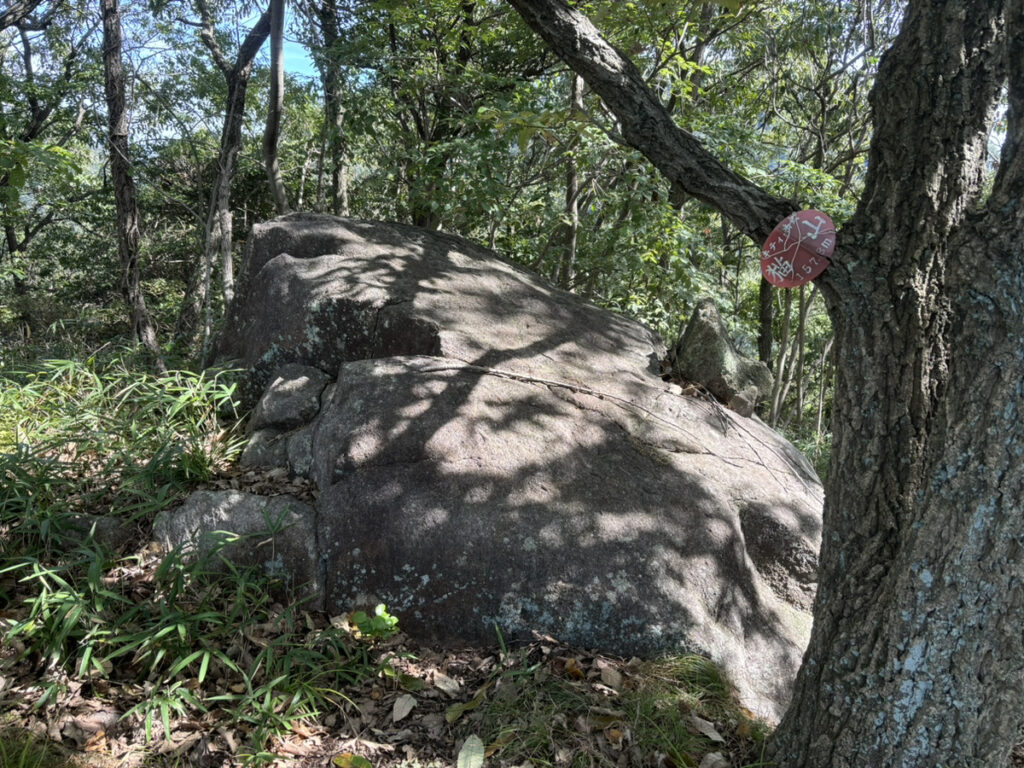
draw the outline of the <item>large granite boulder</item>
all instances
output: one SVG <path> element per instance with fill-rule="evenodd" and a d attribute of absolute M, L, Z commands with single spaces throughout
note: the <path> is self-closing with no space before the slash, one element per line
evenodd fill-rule
<path fill-rule="evenodd" d="M 319 490 L 309 542 L 322 608 L 337 613 L 384 601 L 406 631 L 430 640 L 493 641 L 497 624 L 506 639 L 538 630 L 568 642 L 624 655 L 696 650 L 724 665 L 748 707 L 771 719 L 781 714 L 808 636 L 820 533 L 821 487 L 811 467 L 791 445 L 764 425 L 661 381 L 658 369 L 666 351 L 650 329 L 586 303 L 462 239 L 410 227 L 309 215 L 290 215 L 255 227 L 248 241 L 239 290 L 218 345 L 220 359 L 246 367 L 248 401 L 254 405 L 265 391 L 277 404 L 294 392 L 295 418 L 264 403 L 261 413 L 278 413 L 253 433 L 288 443 L 283 459 L 295 474 L 309 476 Z M 299 366 L 311 366 L 336 380 L 330 385 Z M 287 384 L 291 374 L 308 383 Z"/>

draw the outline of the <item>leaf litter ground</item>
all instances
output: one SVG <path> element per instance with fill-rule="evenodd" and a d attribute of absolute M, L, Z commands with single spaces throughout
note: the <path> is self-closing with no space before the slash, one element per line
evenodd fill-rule
<path fill-rule="evenodd" d="M 675 720 L 687 746 L 665 745 L 666 751 L 654 748 L 647 730 L 664 728 L 644 709 L 659 706 L 632 695 L 642 687 L 677 688 L 670 662 L 629 661 L 591 654 L 543 637 L 515 650 L 469 648 L 441 649 L 417 644 L 401 634 L 373 646 L 372 655 L 381 668 L 379 674 L 343 691 L 347 701 L 333 711 L 291 721 L 289 729 L 268 739 L 262 763 L 279 767 L 366 766 L 351 758 L 364 757 L 375 768 L 455 765 L 464 741 L 476 735 L 484 745 L 485 765 L 594 766 L 740 766 L 750 760 L 758 742 L 751 738 L 760 725 L 742 716 L 712 721 L 695 714 L 702 704 L 690 694 L 662 694 L 662 719 Z M 33 706 L 42 693 L 38 673 L 30 663 L 7 661 L 0 683 L 4 727 L 62 745 L 74 766 L 189 766 L 216 768 L 246 764 L 245 755 L 253 752 L 248 729 L 219 711 L 176 713 L 169 718 L 169 739 L 162 726 L 152 729 L 148 743 L 141 716 L 123 717 L 152 692 L 145 686 L 96 677 L 84 680 L 63 676 L 60 696 L 39 710 Z M 708 762 L 707 755 L 731 755 L 738 761 Z M 217 680 L 208 680 L 207 698 L 217 696 Z M 199 689 L 194 677 L 184 684 Z"/>
<path fill-rule="evenodd" d="M 97 661 L 87 669 L 39 657 L 8 631 L 26 618 L 37 582 L 16 578 L 18 572 L 0 574 L 0 594 L 8 598 L 0 616 L 0 768 L 6 768 L 4 745 L 19 744 L 27 737 L 59 749 L 62 759 L 51 755 L 38 766 L 195 766 L 209 768 L 240 765 L 373 767 L 456 766 L 477 766 L 475 744 L 480 743 L 486 766 L 688 766 L 718 768 L 756 764 L 766 728 L 736 704 L 727 683 L 709 662 L 695 657 L 651 661 L 619 659 L 564 645 L 552 638 L 538 636 L 528 643 L 506 648 L 497 632 L 493 648 L 440 648 L 418 643 L 402 634 L 382 639 L 361 638 L 350 617 L 334 617 L 270 604 L 265 621 L 247 625 L 224 643 L 222 664 L 214 652 L 197 672 L 198 658 L 146 675 L 152 656 L 124 654 L 113 663 Z M 318 699 L 323 705 L 314 713 L 291 717 L 287 703 L 269 698 L 278 684 L 261 675 L 262 652 L 279 642 L 286 615 L 303 626 L 289 628 L 298 637 L 313 637 L 341 626 L 360 661 L 359 673 Z M 138 604 L 153 600 L 162 555 L 156 547 L 136 540 L 137 552 L 105 573 L 102 582 Z M 313 490 L 276 474 L 226 471 L 207 486 L 273 495 L 283 492 L 312 500 Z M 263 689 L 273 711 L 263 712 L 262 731 L 241 711 L 246 695 L 258 706 Z M 230 673 L 230 666 L 250 666 L 243 683 Z"/>

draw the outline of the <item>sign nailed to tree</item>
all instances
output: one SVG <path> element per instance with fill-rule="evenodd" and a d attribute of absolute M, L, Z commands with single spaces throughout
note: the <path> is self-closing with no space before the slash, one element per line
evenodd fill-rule
<path fill-rule="evenodd" d="M 833 253 L 835 246 L 835 225 L 827 214 L 817 210 L 803 210 L 790 215 L 775 228 L 762 248 L 761 261 L 762 274 L 769 283 L 779 288 L 791 288 L 803 285 L 820 275 L 829 265 L 828 257 Z"/>

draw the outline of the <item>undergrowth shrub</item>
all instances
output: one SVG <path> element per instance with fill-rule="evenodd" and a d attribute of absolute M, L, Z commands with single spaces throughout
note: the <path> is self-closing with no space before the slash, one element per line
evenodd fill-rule
<path fill-rule="evenodd" d="M 80 764 L 59 747 L 22 730 L 9 727 L 0 727 L 0 768 L 75 768 Z"/>
<path fill-rule="evenodd" d="M 248 761 L 258 763 L 272 758 L 264 750 L 270 737 L 300 720 L 341 705 L 345 686 L 380 672 L 365 643 L 358 643 L 345 629 L 313 620 L 300 603 L 284 606 L 273 601 L 276 584 L 261 570 L 239 567 L 222 557 L 221 548 L 239 539 L 230 535 L 201 557 L 142 549 L 124 558 L 103 548 L 80 522 L 84 514 L 139 522 L 144 530 L 154 513 L 172 504 L 234 456 L 241 444 L 233 422 L 223 427 L 217 414 L 234 413 L 234 387 L 228 372 L 212 375 L 178 370 L 159 377 L 140 369 L 127 354 L 100 360 L 48 360 L 28 369 L 0 374 L 0 596 L 10 608 L 0 621 L 0 675 L 5 664 L 30 665 L 38 678 L 33 706 L 43 708 L 58 702 L 69 678 L 101 678 L 139 693 L 138 703 L 123 716 L 140 724 L 147 740 L 171 733 L 173 719 L 215 709 L 249 735 Z"/>
<path fill-rule="evenodd" d="M 136 517 L 163 507 L 190 484 L 209 479 L 215 467 L 230 458 L 240 447 L 239 435 L 219 427 L 218 412 L 234 412 L 234 385 L 229 371 L 211 375 L 178 370 L 158 377 L 138 368 L 128 354 L 99 361 L 47 360 L 32 368 L 0 374 L 0 477 L 4 480 L 0 496 L 0 505 L 8 515 L 42 518 L 55 514 L 101 508 L 108 514 Z"/>

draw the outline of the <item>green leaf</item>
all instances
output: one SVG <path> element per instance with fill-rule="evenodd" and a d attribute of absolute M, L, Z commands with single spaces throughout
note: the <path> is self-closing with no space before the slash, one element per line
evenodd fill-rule
<path fill-rule="evenodd" d="M 425 683 L 420 679 L 403 673 L 399 673 L 397 680 L 399 686 L 408 691 L 415 692 L 420 691 L 425 687 Z"/>
<path fill-rule="evenodd" d="M 534 132 L 533 128 L 529 126 L 524 126 L 518 131 L 517 138 L 518 146 L 521 153 L 526 153 L 531 138 Z"/>
<path fill-rule="evenodd" d="M 474 734 L 467 738 L 459 752 L 457 759 L 457 768 L 480 768 L 483 764 L 485 756 L 485 748 L 480 738 Z"/>
<path fill-rule="evenodd" d="M 10 186 L 16 189 L 19 189 L 24 186 L 26 179 L 25 170 L 23 166 L 19 165 L 15 165 L 9 172 L 8 182 Z"/>
<path fill-rule="evenodd" d="M 365 758 L 351 753 L 343 753 L 334 757 L 332 761 L 333 765 L 339 768 L 373 768 L 372 763 Z"/>
<path fill-rule="evenodd" d="M 205 679 L 208 670 L 211 654 L 207 650 L 203 655 L 198 676 L 198 680 L 201 684 Z"/>
<path fill-rule="evenodd" d="M 478 692 L 469 702 L 458 702 L 448 707 L 445 714 L 445 718 L 448 723 L 452 724 L 458 720 L 464 713 L 477 708 L 486 699 L 486 690 L 486 686 Z"/>

